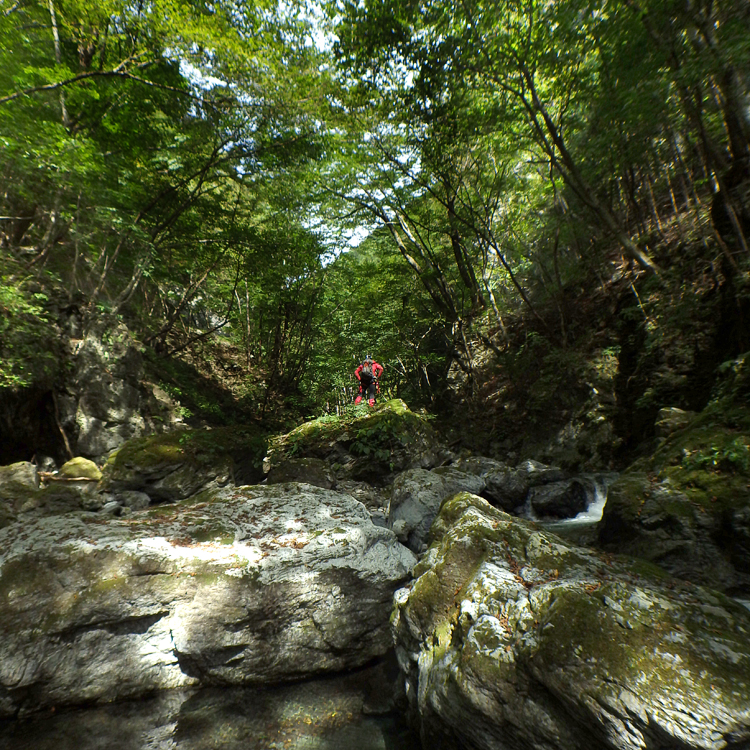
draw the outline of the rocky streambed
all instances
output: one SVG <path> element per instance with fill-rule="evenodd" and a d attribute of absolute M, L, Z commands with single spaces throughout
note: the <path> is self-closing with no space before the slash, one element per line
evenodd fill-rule
<path fill-rule="evenodd" d="M 403 712 L 394 712 L 393 706 L 383 702 L 383 696 L 392 692 L 397 673 L 389 662 L 339 675 L 309 679 L 302 682 L 272 687 L 210 687 L 161 691 L 153 696 L 94 707 L 39 714 L 14 722 L 0 723 L 0 745 L 7 750 L 145 750 L 297 750 L 420 750 L 420 739 L 407 725 Z"/>
<path fill-rule="evenodd" d="M 480 749 L 745 748 L 750 742 L 750 613 L 724 594 L 687 583 L 651 564 L 578 546 L 518 515 L 558 519 L 584 512 L 596 495 L 596 483 L 529 460 L 513 467 L 489 458 L 454 456 L 441 445 L 429 423 L 397 401 L 373 411 L 361 410 L 344 420 L 319 419 L 273 441 L 260 473 L 253 435 L 182 432 L 129 441 L 102 468 L 80 461 L 42 482 L 31 464 L 0 468 L 0 735 L 11 749 L 66 746 L 58 737 L 77 737 L 79 749 L 104 726 L 108 747 L 193 748 L 211 747 L 392 748 L 428 747 Z M 406 716 L 419 741 L 399 723 Z M 388 667 L 394 647 L 399 667 Z"/>

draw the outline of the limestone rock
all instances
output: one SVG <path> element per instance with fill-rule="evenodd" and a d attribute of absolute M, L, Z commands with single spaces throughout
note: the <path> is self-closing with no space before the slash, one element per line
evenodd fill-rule
<path fill-rule="evenodd" d="M 715 401 L 685 427 L 672 433 L 648 456 L 636 462 L 611 486 L 600 526 L 599 542 L 606 550 L 639 556 L 657 563 L 674 575 L 737 595 L 750 595 L 750 412 L 744 399 L 727 398 Z"/>
<path fill-rule="evenodd" d="M 455 469 L 485 477 L 489 474 L 509 468 L 504 462 L 482 456 L 477 456 L 472 455 L 468 456 L 463 456 L 454 463 Z"/>
<path fill-rule="evenodd" d="M 146 493 L 134 491 L 123 491 L 117 497 L 117 499 L 124 507 L 128 507 L 132 510 L 142 510 L 150 506 L 151 502 L 150 498 Z"/>
<path fill-rule="evenodd" d="M 531 488 L 562 481 L 568 478 L 566 473 L 559 468 L 551 467 L 533 460 L 527 460 L 515 467 L 510 467 L 502 465 L 495 469 L 491 469 L 484 474 L 486 488 L 483 493 L 494 505 L 508 512 L 518 511 L 524 506 Z"/>
<path fill-rule="evenodd" d="M 484 481 L 481 477 L 454 469 L 441 468 L 431 471 L 423 469 L 412 469 L 399 474 L 393 483 L 388 516 L 388 526 L 394 530 L 400 541 L 417 553 L 427 540 L 430 528 L 443 500 L 447 497 L 461 491 L 480 492 L 484 486 Z"/>
<path fill-rule="evenodd" d="M 262 477 L 261 463 L 265 448 L 265 439 L 259 431 L 249 427 L 235 427 L 210 430 L 186 430 L 134 439 L 124 444 L 105 464 L 101 485 L 103 490 L 116 495 L 123 491 L 145 492 L 155 502 L 173 502 L 187 498 L 205 489 L 233 484 L 241 485 L 260 481 Z"/>
<path fill-rule="evenodd" d="M 0 742 L 4 750 L 203 750 L 268 750 L 275 748 L 334 750 L 414 750 L 420 743 L 394 715 L 381 722 L 373 721 L 372 715 L 388 710 L 396 700 L 395 686 L 400 683 L 397 666 L 388 659 L 349 673 L 268 688 L 222 686 L 163 691 L 149 697 L 71 711 L 59 711 L 33 716 L 9 726 L 0 725 Z"/>
<path fill-rule="evenodd" d="M 531 509 L 538 517 L 567 518 L 573 518 L 579 513 L 586 510 L 590 494 L 580 479 L 554 482 L 530 488 L 528 498 Z"/>
<path fill-rule="evenodd" d="M 425 469 L 413 469 L 400 474 L 393 483 L 388 519 L 388 526 L 393 529 L 401 542 L 417 552 L 427 538 L 429 529 L 442 501 L 446 495 L 444 481 L 437 475 Z"/>
<path fill-rule="evenodd" d="M 381 488 L 373 486 L 365 482 L 360 482 L 352 480 L 340 480 L 336 482 L 336 490 L 349 495 L 365 505 L 371 511 L 387 511 L 387 507 L 389 500 L 389 494 Z"/>
<path fill-rule="evenodd" d="M 269 474 L 267 480 L 269 484 L 275 484 L 292 481 L 303 482 L 327 489 L 331 489 L 335 484 L 329 467 L 322 459 L 310 457 L 289 458 L 273 468 Z"/>
<path fill-rule="evenodd" d="M 454 494 L 458 492 L 465 491 L 479 495 L 484 491 L 485 483 L 483 477 L 460 469 L 460 468 L 451 465 L 434 468 L 431 473 L 438 475 L 443 480 L 446 496 Z"/>
<path fill-rule="evenodd" d="M 94 458 L 101 458 L 128 439 L 143 434 L 146 424 L 139 410 L 141 400 L 138 384 L 142 371 L 142 359 L 124 326 L 120 325 L 112 329 L 92 330 L 72 348 L 72 376 L 68 385 L 68 396 L 60 399 L 62 425 L 76 436 L 76 448 L 81 454 Z"/>
<path fill-rule="evenodd" d="M 683 488 L 641 472 L 631 471 L 621 476 L 609 489 L 607 502 L 599 528 L 599 546 L 608 551 L 625 553 L 656 563 L 675 576 L 733 593 L 747 595 L 750 591 L 750 510 L 747 505 L 739 503 L 744 495 L 731 497 L 740 507 L 726 507 L 726 503 L 706 498 L 705 504 L 688 495 Z"/>
<path fill-rule="evenodd" d="M 530 487 L 526 476 L 513 468 L 506 467 L 490 473 L 485 477 L 486 488 L 484 494 L 496 506 L 506 511 L 511 512 L 523 505 Z"/>
<path fill-rule="evenodd" d="M 0 716 L 22 714 L 46 707 L 108 701 L 147 694 L 157 689 L 203 684 L 274 684 L 364 665 L 393 647 L 387 619 L 394 590 L 406 581 L 416 558 L 387 529 L 374 526 L 364 506 L 349 496 L 302 484 L 215 489 L 183 502 L 116 517 L 82 513 L 38 519 L 0 529 Z"/>
<path fill-rule="evenodd" d="M 565 480 L 567 476 L 566 472 L 556 467 L 546 465 L 537 461 L 531 460 L 527 460 L 518 465 L 516 470 L 520 475 L 524 477 L 530 487 L 534 487 L 551 483 Z"/>
<path fill-rule="evenodd" d="M 181 422 L 176 405 L 159 387 L 144 381 L 145 368 L 142 352 L 125 325 L 120 322 L 101 318 L 84 334 L 77 330 L 76 337 L 70 338 L 64 389 L 54 395 L 59 422 L 69 437 L 75 452 L 100 462 L 127 440 L 151 433 L 173 429 Z"/>
<path fill-rule="evenodd" d="M 667 407 L 659 410 L 655 424 L 655 432 L 658 437 L 667 437 L 678 430 L 685 429 L 696 415 L 696 412 L 685 411 L 676 407 Z"/>
<path fill-rule="evenodd" d="M 84 498 L 90 496 L 93 482 L 84 482 L 80 483 L 68 481 L 53 482 L 46 486 L 40 486 L 37 470 L 33 464 L 23 462 L 0 468 L 0 528 L 21 520 L 25 521 L 34 516 L 44 516 L 57 515 L 81 510 L 84 506 Z"/>
<path fill-rule="evenodd" d="M 424 746 L 466 750 L 541 748 L 548 750 L 630 750 L 649 747 L 679 750 L 745 746 L 750 739 L 750 611 L 718 593 L 671 579 L 654 566 L 575 547 L 529 523 L 511 517 L 478 498 L 464 493 L 445 502 L 433 526 L 434 543 L 414 570 L 415 582 L 395 594 L 394 637 L 414 720 L 419 726 Z"/>
<path fill-rule="evenodd" d="M 40 484 L 37 468 L 33 463 L 27 462 L 19 462 L 9 465 L 0 467 L 0 492 L 4 495 L 18 487 L 23 487 L 33 489 L 37 489 Z"/>
<path fill-rule="evenodd" d="M 35 496 L 39 486 L 39 478 L 36 466 L 28 462 L 18 462 L 10 465 L 0 467 L 0 528 L 13 523 L 17 520 L 20 510 L 24 503 L 31 496 Z"/>

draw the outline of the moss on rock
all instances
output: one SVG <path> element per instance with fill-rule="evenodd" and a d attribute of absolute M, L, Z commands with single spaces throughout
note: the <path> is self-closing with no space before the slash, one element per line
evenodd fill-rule
<path fill-rule="evenodd" d="M 81 479 L 100 480 L 102 477 L 102 473 L 96 463 L 88 459 L 81 457 L 77 457 L 68 461 L 60 468 L 59 472 L 60 476 L 70 479 Z"/>
<path fill-rule="evenodd" d="M 735 376 L 719 388 L 717 396 L 705 409 L 667 436 L 650 455 L 640 459 L 611 486 L 600 527 L 599 541 L 606 549 L 640 556 L 664 566 L 673 574 L 737 593 L 750 593 L 750 409 Z"/>
<path fill-rule="evenodd" d="M 394 399 L 372 408 L 364 406 L 352 407 L 341 415 L 327 415 L 301 425 L 285 435 L 277 436 L 271 440 L 265 466 L 267 472 L 273 472 L 291 459 L 310 458 L 323 460 L 342 478 L 362 479 L 382 483 L 383 477 L 403 469 L 436 464 L 436 458 L 443 450 L 436 432 L 427 419 L 411 412 L 402 400 Z"/>
<path fill-rule="evenodd" d="M 721 594 L 666 577 L 655 566 L 574 547 L 544 530 L 497 512 L 481 499 L 459 494 L 444 503 L 435 525 L 439 530 L 429 551 L 415 570 L 417 578 L 409 590 L 397 596 L 392 620 L 397 646 L 411 655 L 407 681 L 425 732 L 440 723 L 459 738 L 457 746 L 494 747 L 493 740 L 477 741 L 477 730 L 486 738 L 514 737 L 514 746 L 585 747 L 595 748 L 632 746 L 606 743 L 602 738 L 616 736 L 625 715 L 633 745 L 646 746 L 657 731 L 665 746 L 700 747 L 750 733 L 750 612 Z M 562 738 L 574 727 L 570 742 Z"/>
<path fill-rule="evenodd" d="M 262 480 L 262 460 L 266 450 L 266 435 L 255 427 L 236 427 L 207 430 L 183 430 L 133 439 L 127 442 L 108 459 L 103 471 L 102 488 L 106 490 L 129 489 L 144 489 L 155 496 L 170 500 L 180 499 L 190 496 L 214 480 L 223 483 L 231 479 L 237 484 L 250 484 Z"/>

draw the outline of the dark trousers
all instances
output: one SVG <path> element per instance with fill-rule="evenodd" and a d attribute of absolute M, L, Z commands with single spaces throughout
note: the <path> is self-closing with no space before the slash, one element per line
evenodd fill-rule
<path fill-rule="evenodd" d="M 360 395 L 368 400 L 374 400 L 376 392 L 376 385 L 374 380 L 371 380 L 368 385 L 364 380 L 360 382 Z"/>

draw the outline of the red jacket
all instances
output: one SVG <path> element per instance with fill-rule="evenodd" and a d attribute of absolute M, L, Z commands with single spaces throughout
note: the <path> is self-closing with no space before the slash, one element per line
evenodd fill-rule
<path fill-rule="evenodd" d="M 372 364 L 372 368 L 373 378 L 378 379 L 382 373 L 384 368 L 377 362 L 373 361 Z M 356 369 L 355 373 L 355 377 L 361 381 L 361 372 L 365 364 L 360 364 L 360 366 Z"/>

